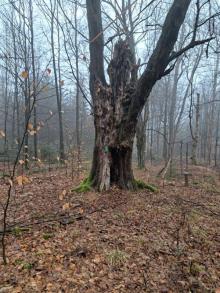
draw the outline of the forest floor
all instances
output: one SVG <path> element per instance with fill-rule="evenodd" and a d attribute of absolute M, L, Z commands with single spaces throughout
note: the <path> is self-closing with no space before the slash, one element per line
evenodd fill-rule
<path fill-rule="evenodd" d="M 82 194 L 70 191 L 78 183 L 81 178 L 72 180 L 63 170 L 42 174 L 38 173 L 30 176 L 31 182 L 23 187 L 17 186 L 10 208 L 9 221 L 10 230 L 6 237 L 8 263 L 5 267 L 0 259 L 0 292 L 18 293 L 51 292 L 103 293 L 126 292 L 130 293 L 153 292 L 220 292 L 220 183 L 217 172 L 199 166 L 193 171 L 196 175 L 190 176 L 190 187 L 185 187 L 182 178 L 176 179 L 170 179 L 163 182 L 155 177 L 156 170 L 150 167 L 150 171 L 135 171 L 136 178 L 158 185 L 159 191 L 154 193 L 147 190 L 140 190 L 136 192 L 126 192 L 114 188 L 109 192 L 97 193 L 92 191 Z M 7 188 L 1 178 L 1 188 L 0 192 L 2 201 Z"/>

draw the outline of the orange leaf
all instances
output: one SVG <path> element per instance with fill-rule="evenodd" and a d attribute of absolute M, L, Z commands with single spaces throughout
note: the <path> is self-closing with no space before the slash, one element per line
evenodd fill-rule
<path fill-rule="evenodd" d="M 64 211 L 69 209 L 70 208 L 70 204 L 69 203 L 65 203 L 62 207 L 62 208 Z"/>

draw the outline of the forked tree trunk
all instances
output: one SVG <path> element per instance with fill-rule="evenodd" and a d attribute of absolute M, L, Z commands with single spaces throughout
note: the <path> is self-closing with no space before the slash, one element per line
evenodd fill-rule
<path fill-rule="evenodd" d="M 108 86 L 105 78 L 104 61 L 104 42 L 101 11 L 101 0 L 86 0 L 88 25 L 89 31 L 90 65 L 90 90 L 93 102 L 93 108 L 96 138 L 93 159 L 92 169 L 90 175 L 90 179 L 94 187 L 100 190 L 108 190 L 113 183 L 125 189 L 135 189 L 135 183 L 132 170 L 132 154 L 133 144 L 138 116 L 142 111 L 145 104 L 155 83 L 163 76 L 169 73 L 173 68 L 167 69 L 168 64 L 183 52 L 172 53 L 175 44 L 177 40 L 179 31 L 183 22 L 191 0 L 174 0 L 166 17 L 160 37 L 144 71 L 137 81 L 137 73 L 138 67 L 135 63 L 130 46 L 129 38 L 125 41 L 120 40 L 116 43 L 113 58 L 108 68 L 108 72 L 110 83 Z M 192 42 L 188 48 L 195 46 L 196 42 Z"/>

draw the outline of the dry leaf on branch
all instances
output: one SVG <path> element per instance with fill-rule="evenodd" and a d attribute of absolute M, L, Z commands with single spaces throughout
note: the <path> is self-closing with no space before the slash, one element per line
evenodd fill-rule
<path fill-rule="evenodd" d="M 5 132 L 2 130 L 0 130 L 0 138 L 4 138 L 5 136 Z"/>
<path fill-rule="evenodd" d="M 24 71 L 21 72 L 20 76 L 25 79 L 29 78 L 28 77 L 28 72 L 24 70 Z"/>

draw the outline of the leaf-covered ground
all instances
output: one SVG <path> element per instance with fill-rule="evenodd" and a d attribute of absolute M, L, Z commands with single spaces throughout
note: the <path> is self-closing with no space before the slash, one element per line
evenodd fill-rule
<path fill-rule="evenodd" d="M 7 236 L 7 244 L 8 266 L 0 265 L 0 292 L 25 292 L 29 293 L 38 292 L 75 292 L 79 293 L 116 292 L 138 292 L 215 292 L 220 286 L 220 194 L 218 190 L 218 178 L 204 172 L 199 174 L 198 178 L 190 178 L 191 187 L 185 188 L 181 179 L 162 182 L 151 177 L 147 171 L 137 172 L 136 177 L 155 183 L 160 189 L 156 194 L 145 190 L 134 192 L 125 192 L 114 188 L 109 192 L 100 194 L 93 192 L 82 194 L 69 191 L 78 183 L 77 179 L 73 180 L 62 171 L 55 172 L 31 176 L 32 182 L 23 187 L 17 186 L 10 210 L 10 230 Z M 1 179 L 1 200 L 3 200 L 7 187 Z"/>

